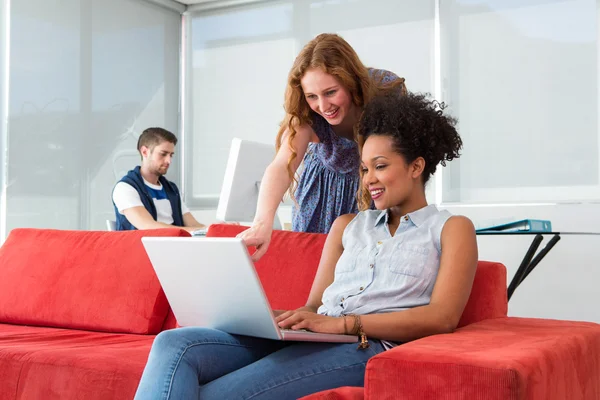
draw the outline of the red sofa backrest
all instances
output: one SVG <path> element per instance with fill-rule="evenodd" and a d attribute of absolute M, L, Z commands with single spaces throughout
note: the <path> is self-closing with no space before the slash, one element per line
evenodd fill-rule
<path fill-rule="evenodd" d="M 319 262 L 326 237 L 327 235 L 274 230 L 268 252 L 254 265 L 256 269 L 271 306 L 274 309 L 294 309 L 305 305 Z M 218 224 L 210 226 L 206 236 L 218 236 L 229 237 L 234 236 L 246 229 L 248 227 L 233 225 Z M 255 249 L 251 248 L 249 252 L 253 253 Z"/>
<path fill-rule="evenodd" d="M 142 236 L 189 236 L 188 232 L 178 229 L 166 229 L 118 232 L 84 231 L 69 231 L 45 229 L 13 229 L 0 250 L 0 323 L 81 329 L 97 331 L 148 334 L 159 333 L 170 308 L 141 242 Z"/>
<path fill-rule="evenodd" d="M 269 301 L 273 309 L 293 309 L 303 306 L 307 300 L 320 258 L 326 235 L 275 230 L 268 251 L 255 265 Z M 506 270 L 503 264 L 483 261 L 479 261 L 472 291 L 467 305 L 459 323 L 459 327 L 486 319 L 507 316 L 507 297 Z M 248 228 L 243 226 L 220 224 L 210 226 L 207 235 L 213 237 L 232 237 Z"/>
<path fill-rule="evenodd" d="M 305 305 L 318 265 L 326 237 L 324 234 L 312 234 L 275 230 L 273 234 L 269 249 L 265 255 L 255 265 L 256 269 L 272 309 L 294 309 Z M 210 225 L 207 233 L 207 237 L 232 237 L 249 228 L 244 226 L 225 224 Z M 172 329 L 178 326 L 174 314 L 170 311 L 162 328 L 163 330 Z M 249 252 L 253 253 L 255 249 L 251 248 Z"/>

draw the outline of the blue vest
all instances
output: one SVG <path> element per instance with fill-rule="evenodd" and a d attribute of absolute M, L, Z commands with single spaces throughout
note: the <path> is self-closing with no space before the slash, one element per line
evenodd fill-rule
<path fill-rule="evenodd" d="M 129 171 L 120 181 L 128 184 L 136 189 L 145 208 L 151 215 L 157 221 L 157 211 L 153 200 L 144 182 L 140 172 L 140 166 L 136 166 L 134 169 Z M 164 176 L 160 176 L 159 181 L 165 191 L 167 198 L 170 202 L 173 214 L 173 226 L 184 226 L 183 217 L 181 207 L 181 200 L 179 191 L 175 183 L 168 181 Z M 116 230 L 137 230 L 127 219 L 124 215 L 120 214 L 113 200 L 113 202 L 116 218 Z"/>

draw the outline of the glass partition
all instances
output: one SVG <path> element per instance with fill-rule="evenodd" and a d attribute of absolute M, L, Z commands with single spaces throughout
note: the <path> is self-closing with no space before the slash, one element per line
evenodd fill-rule
<path fill-rule="evenodd" d="M 179 13 L 150 3 L 133 0 L 108 0 L 102 1 L 68 0 L 57 3 L 40 0 L 13 1 L 11 10 L 9 124 L 8 139 L 7 230 L 17 227 L 43 227 L 63 229 L 105 229 L 107 219 L 114 219 L 111 195 L 114 184 L 126 171 L 140 163 L 136 149 L 137 137 L 148 126 L 162 126 L 178 134 L 179 106 L 179 52 L 181 17 Z M 177 180 L 180 165 L 174 164 L 170 171 L 171 179 Z"/>

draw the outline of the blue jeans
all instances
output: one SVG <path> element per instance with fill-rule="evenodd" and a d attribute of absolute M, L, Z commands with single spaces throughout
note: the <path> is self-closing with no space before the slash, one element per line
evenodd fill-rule
<path fill-rule="evenodd" d="M 357 343 L 346 344 L 303 342 L 284 342 L 230 334 L 212 329 L 189 327 L 161 332 L 154 341 L 150 355 L 136 394 L 135 400 L 160 399 L 184 400 L 189 399 L 294 399 L 323 390 L 344 386 L 363 386 L 365 367 L 368 359 L 385 350 L 379 340 L 371 340 L 369 349 L 357 349 Z"/>

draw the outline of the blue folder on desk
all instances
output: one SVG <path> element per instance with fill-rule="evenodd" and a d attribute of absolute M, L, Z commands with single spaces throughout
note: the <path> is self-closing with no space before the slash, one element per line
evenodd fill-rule
<path fill-rule="evenodd" d="M 529 219 L 523 219 L 492 226 L 480 228 L 475 231 L 478 232 L 551 232 L 552 228 L 551 221 L 547 220 Z"/>

